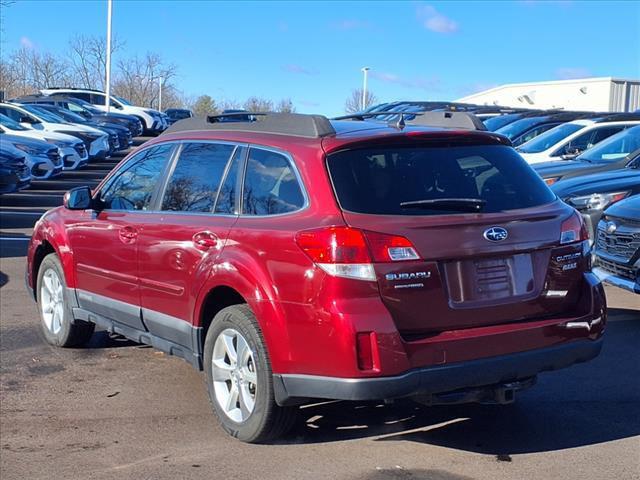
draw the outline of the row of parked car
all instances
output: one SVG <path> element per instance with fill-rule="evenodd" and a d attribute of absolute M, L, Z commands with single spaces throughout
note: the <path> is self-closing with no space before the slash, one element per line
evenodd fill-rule
<path fill-rule="evenodd" d="M 32 180 L 45 180 L 56 176 L 67 170 L 78 170 L 90 161 L 106 158 L 131 146 L 134 138 L 143 134 L 158 134 L 165 130 L 169 124 L 167 115 L 151 109 L 133 106 L 121 98 L 112 97 L 111 107 L 107 113 L 104 103 L 105 95 L 101 92 L 90 90 L 60 88 L 43 90 L 36 94 L 21 97 L 0 104 L 0 193 L 6 193 L 26 188 Z"/>

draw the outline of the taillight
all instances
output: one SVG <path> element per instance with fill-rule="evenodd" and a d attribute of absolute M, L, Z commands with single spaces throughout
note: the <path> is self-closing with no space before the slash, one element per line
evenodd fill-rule
<path fill-rule="evenodd" d="M 405 237 L 366 231 L 365 236 L 370 248 L 374 262 L 390 262 L 410 260 L 418 260 L 419 257 L 412 243 Z"/>
<path fill-rule="evenodd" d="M 373 262 L 391 262 L 420 259 L 417 252 L 409 240 L 404 237 L 366 231 L 344 226 L 329 227 L 298 232 L 296 239 L 297 244 L 313 262 L 330 275 L 358 279 L 375 281 L 376 277 Z"/>
<path fill-rule="evenodd" d="M 560 243 L 565 244 L 588 240 L 589 237 L 586 225 L 582 217 L 579 213 L 576 212 L 568 218 L 562 223 L 561 230 Z"/>

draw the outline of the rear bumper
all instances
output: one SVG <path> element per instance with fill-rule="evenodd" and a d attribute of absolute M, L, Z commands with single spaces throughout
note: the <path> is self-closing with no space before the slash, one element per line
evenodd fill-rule
<path fill-rule="evenodd" d="M 594 340 L 580 340 L 551 347 L 446 365 L 441 365 L 416 369 L 397 376 L 377 378 L 341 378 L 321 376 L 286 374 L 274 374 L 274 386 L 276 393 L 276 401 L 283 406 L 298 398 L 315 398 L 358 401 L 390 399 L 419 395 L 446 393 L 465 388 L 486 386 L 526 379 L 532 377 L 541 372 L 564 368 L 576 363 L 584 362 L 592 359 L 598 355 L 602 347 L 603 339 Z M 591 323 L 597 323 L 598 319 Z"/>
<path fill-rule="evenodd" d="M 602 282 L 618 287 L 636 294 L 640 294 L 640 284 L 631 280 L 611 273 L 599 267 L 594 267 L 592 271 Z"/>

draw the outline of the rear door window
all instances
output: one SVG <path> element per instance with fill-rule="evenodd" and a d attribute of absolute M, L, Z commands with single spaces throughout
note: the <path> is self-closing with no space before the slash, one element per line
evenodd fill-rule
<path fill-rule="evenodd" d="M 288 213 L 302 208 L 304 204 L 304 198 L 302 190 L 289 159 L 284 154 L 258 148 L 251 148 L 249 152 L 243 189 L 243 215 L 270 215 Z"/>
<path fill-rule="evenodd" d="M 221 180 L 227 164 L 234 150 L 235 145 L 211 143 L 194 143 L 184 145 L 168 183 L 165 191 L 161 209 L 165 211 L 174 211 L 212 213 Z"/>
<path fill-rule="evenodd" d="M 469 210 L 456 205 L 470 200 L 483 205 L 480 211 L 490 213 L 531 207 L 551 202 L 556 198 L 542 180 L 512 148 L 504 146 L 467 146 L 443 148 L 426 147 L 420 148 L 387 148 L 347 150 L 329 155 L 327 161 L 330 174 L 339 203 L 344 210 L 358 213 L 394 215 L 437 215 L 468 212 Z"/>

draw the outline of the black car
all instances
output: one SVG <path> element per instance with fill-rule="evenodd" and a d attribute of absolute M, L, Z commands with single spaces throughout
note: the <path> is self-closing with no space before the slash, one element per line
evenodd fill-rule
<path fill-rule="evenodd" d="M 38 106 L 47 110 L 61 117 L 66 121 L 72 123 L 90 126 L 96 128 L 109 134 L 109 143 L 111 153 L 127 149 L 133 142 L 131 131 L 125 126 L 113 123 L 103 122 L 97 122 L 92 120 L 88 120 L 84 117 L 58 106 L 53 105 L 39 104 Z"/>
<path fill-rule="evenodd" d="M 139 119 L 134 116 L 115 112 L 111 112 L 107 113 L 97 108 L 90 103 L 78 98 L 60 94 L 56 94 L 48 96 L 37 94 L 17 98 L 14 101 L 18 103 L 46 105 L 54 105 L 74 113 L 81 116 L 86 120 L 92 121 L 99 124 L 104 123 L 117 124 L 126 127 L 131 131 L 132 137 L 136 137 L 142 135 L 143 131 L 143 126 Z"/>
<path fill-rule="evenodd" d="M 584 152 L 573 160 L 562 160 L 539 163 L 531 165 L 548 185 L 552 185 L 558 181 L 578 176 L 594 173 L 621 169 L 633 164 L 640 162 L 640 125 L 620 132 L 608 138 Z"/>
<path fill-rule="evenodd" d="M 26 161 L 25 155 L 20 154 L 13 149 L 0 144 L 0 194 L 5 193 L 11 193 L 20 190 L 29 186 L 31 179 L 30 171 Z"/>
<path fill-rule="evenodd" d="M 594 230 L 601 218 L 604 210 L 611 205 L 623 199 L 640 193 L 640 160 L 636 160 L 626 167 L 621 169 L 579 176 L 556 182 L 550 187 L 558 197 L 578 210 L 583 216 L 589 228 L 591 238 L 593 238 Z"/>
<path fill-rule="evenodd" d="M 594 251 L 595 255 L 593 272 L 604 282 L 614 285 L 640 295 L 640 194 L 619 202 L 607 209 L 598 225 Z"/>
<path fill-rule="evenodd" d="M 171 125 L 177 121 L 184 119 L 193 117 L 193 114 L 191 110 L 185 109 L 171 108 L 164 111 L 167 116 L 167 120 L 169 125 Z"/>
<path fill-rule="evenodd" d="M 530 114 L 526 114 L 521 118 L 493 131 L 506 136 L 512 141 L 514 147 L 522 144 L 534 138 L 544 132 L 558 125 L 578 119 L 591 117 L 594 113 L 576 112 L 566 112 L 556 113 Z"/>

